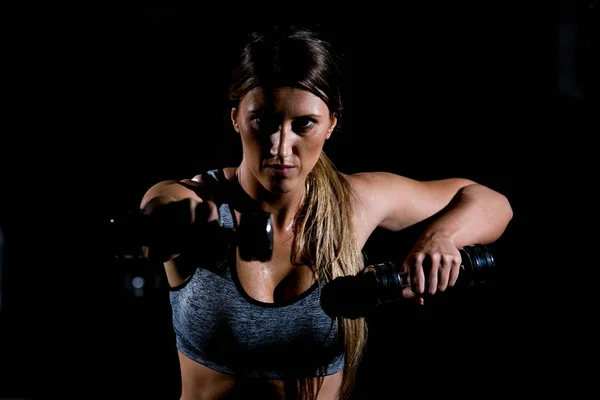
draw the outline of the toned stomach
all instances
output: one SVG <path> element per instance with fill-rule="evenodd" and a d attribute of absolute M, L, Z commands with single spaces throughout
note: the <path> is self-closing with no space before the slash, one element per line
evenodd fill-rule
<path fill-rule="evenodd" d="M 181 374 L 181 395 L 180 400 L 236 400 L 247 399 L 286 400 L 284 384 L 283 380 L 271 380 L 249 379 L 241 381 L 230 375 L 218 372 L 202 365 L 188 358 L 180 352 L 178 352 Z M 317 400 L 337 400 L 343 371 L 324 377 Z"/>

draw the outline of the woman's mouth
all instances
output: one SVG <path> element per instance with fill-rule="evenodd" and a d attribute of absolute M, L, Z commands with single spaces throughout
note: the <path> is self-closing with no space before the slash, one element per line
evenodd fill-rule
<path fill-rule="evenodd" d="M 294 167 L 290 165 L 281 165 L 277 164 L 279 165 L 270 165 L 267 167 L 270 172 L 275 176 L 280 176 L 284 177 L 287 176 L 293 171 Z"/>

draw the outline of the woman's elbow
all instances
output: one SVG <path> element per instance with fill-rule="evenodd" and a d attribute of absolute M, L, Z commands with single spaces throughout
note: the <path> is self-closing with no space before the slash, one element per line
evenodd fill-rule
<path fill-rule="evenodd" d="M 502 226 L 502 233 L 506 229 L 510 222 L 513 218 L 514 212 L 510 199 L 505 195 L 497 192 L 497 199 L 496 204 L 497 204 L 495 212 L 501 222 Z"/>

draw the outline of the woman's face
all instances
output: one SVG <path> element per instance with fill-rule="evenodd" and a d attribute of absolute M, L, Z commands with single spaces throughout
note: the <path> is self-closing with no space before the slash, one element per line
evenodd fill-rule
<path fill-rule="evenodd" d="M 234 127 L 241 137 L 243 149 L 242 167 L 245 173 L 249 172 L 269 191 L 276 193 L 286 193 L 301 185 L 318 160 L 325 142 L 330 136 L 337 122 L 336 117 L 330 113 L 328 106 L 320 98 L 305 90 L 285 87 L 267 91 L 259 87 L 248 92 L 241 101 L 237 109 L 233 109 L 231 116 Z"/>

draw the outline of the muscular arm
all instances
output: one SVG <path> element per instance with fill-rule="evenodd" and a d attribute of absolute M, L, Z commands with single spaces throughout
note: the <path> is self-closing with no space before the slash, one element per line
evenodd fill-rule
<path fill-rule="evenodd" d="M 216 221 L 218 217 L 218 211 L 213 202 L 204 199 L 208 199 L 205 188 L 199 176 L 193 179 L 187 179 L 179 181 L 175 180 L 162 181 L 150 187 L 141 200 L 140 207 L 141 212 L 149 218 L 150 237 L 145 250 L 146 255 L 154 253 L 154 258 L 166 262 L 171 260 L 178 256 L 182 246 L 184 246 L 191 231 L 191 226 L 209 222 Z"/>
<path fill-rule="evenodd" d="M 388 173 L 366 173 L 353 175 L 349 178 L 356 191 L 360 208 L 359 229 L 369 235 L 376 228 L 398 231 L 421 222 L 424 227 L 419 237 L 404 261 L 402 268 L 410 272 L 411 285 L 414 293 L 423 293 L 426 289 L 432 294 L 454 284 L 460 271 L 461 259 L 458 249 L 467 245 L 493 242 L 502 235 L 512 217 L 512 209 L 508 200 L 505 196 L 485 186 L 466 179 L 456 178 L 431 181 L 418 181 Z M 363 233 L 362 240 L 366 240 Z"/>
<path fill-rule="evenodd" d="M 513 215 L 512 209 L 508 200 L 505 196 L 485 186 L 475 183 L 471 183 L 459 189 L 447 206 L 438 213 L 422 234 L 424 239 L 437 235 L 451 238 L 457 248 L 478 243 L 490 243 L 498 239 L 504 232 Z"/>
<path fill-rule="evenodd" d="M 148 210 L 156 206 L 163 204 L 167 204 L 174 201 L 182 201 L 189 200 L 191 204 L 195 203 L 197 204 L 202 202 L 199 192 L 202 190 L 201 184 L 194 180 L 188 179 L 179 181 L 177 180 L 168 180 L 159 182 L 155 184 L 146 191 L 140 203 L 140 210 Z M 193 212 L 193 208 L 189 211 Z"/>
<path fill-rule="evenodd" d="M 512 217 L 512 209 L 508 200 L 504 195 L 468 179 L 457 178 L 429 181 L 419 181 L 387 172 L 353 174 L 351 181 L 356 190 L 364 211 L 366 223 L 371 227 L 394 231 L 398 231 L 430 218 L 431 222 L 425 229 L 423 236 L 443 235 L 452 239 L 457 247 L 477 243 L 489 243 L 499 238 L 506 228 Z"/>

